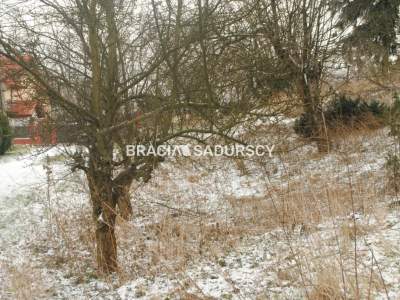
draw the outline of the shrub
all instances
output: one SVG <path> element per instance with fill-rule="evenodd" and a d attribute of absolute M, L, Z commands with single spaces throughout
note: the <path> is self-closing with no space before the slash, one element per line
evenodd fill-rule
<path fill-rule="evenodd" d="M 389 109 L 388 108 L 386 105 L 375 100 L 374 100 L 369 103 L 366 104 L 366 111 L 370 112 L 373 115 L 379 118 L 381 118 L 383 119 L 387 113 Z"/>
<path fill-rule="evenodd" d="M 313 123 L 311 115 L 307 113 L 303 113 L 301 116 L 296 119 L 294 125 L 294 129 L 296 133 L 297 134 L 302 136 L 308 138 L 312 136 L 313 128 Z"/>
<path fill-rule="evenodd" d="M 341 95 L 329 103 L 327 108 L 325 112 L 325 118 L 328 123 L 334 121 L 346 123 L 359 116 L 363 113 L 363 108 L 361 104 L 359 99 L 354 100 L 343 95 Z"/>
<path fill-rule="evenodd" d="M 370 102 L 369 103 L 360 99 L 353 99 L 344 95 L 338 95 L 333 100 L 328 103 L 324 109 L 324 116 L 327 129 L 333 129 L 340 126 L 350 127 L 363 122 L 371 115 L 378 123 L 383 124 L 383 120 L 389 109 L 386 105 L 375 100 Z M 307 138 L 311 137 L 313 129 L 312 119 L 310 115 L 304 112 L 295 122 L 294 127 L 295 132 L 300 135 Z M 373 125 L 372 123 L 364 125 Z M 399 109 L 400 107 L 400 101 L 399 103 Z"/>
<path fill-rule="evenodd" d="M 11 142 L 12 138 L 11 133 L 11 129 L 9 124 L 8 119 L 4 114 L 0 113 L 0 155 L 4 155 L 7 150 L 11 147 Z"/>
<path fill-rule="evenodd" d="M 368 114 L 383 121 L 384 116 L 388 110 L 388 107 L 384 104 L 374 100 L 368 103 L 369 102 L 364 101 L 359 98 L 355 100 L 344 95 L 339 95 L 332 100 L 328 105 L 325 111 L 325 117 L 326 121 L 330 127 L 335 127 L 336 124 L 348 125 L 352 125 L 356 122 L 362 121 Z"/>

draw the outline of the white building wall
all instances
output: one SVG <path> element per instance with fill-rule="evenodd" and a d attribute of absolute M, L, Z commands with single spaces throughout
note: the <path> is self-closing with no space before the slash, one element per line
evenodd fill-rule
<path fill-rule="evenodd" d="M 2 106 L 0 106 L 4 109 L 6 109 L 7 103 L 11 100 L 12 94 L 11 95 L 11 90 L 7 88 L 5 84 L 0 82 L 0 94 L 1 92 L 0 98 L 2 102 Z"/>
<path fill-rule="evenodd" d="M 30 125 L 31 121 L 30 123 L 31 118 L 29 117 L 25 118 L 9 118 L 10 126 L 13 127 L 19 127 L 26 126 Z"/>

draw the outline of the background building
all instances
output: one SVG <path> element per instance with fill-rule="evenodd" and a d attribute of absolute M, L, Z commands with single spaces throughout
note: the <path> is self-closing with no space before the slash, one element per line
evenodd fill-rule
<path fill-rule="evenodd" d="M 55 131 L 48 134 L 44 134 L 44 125 L 50 109 L 48 105 L 44 105 L 43 102 L 38 100 L 37 91 L 33 89 L 29 78 L 19 65 L 4 57 L 0 57 L 0 109 L 9 116 L 9 121 L 14 133 L 13 144 L 30 144 L 55 143 Z M 29 56 L 22 56 L 21 59 L 28 63 L 33 59 Z"/>

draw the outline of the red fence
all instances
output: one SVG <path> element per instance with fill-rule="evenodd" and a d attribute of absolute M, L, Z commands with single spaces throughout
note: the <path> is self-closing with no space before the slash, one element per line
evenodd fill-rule
<path fill-rule="evenodd" d="M 57 144 L 57 135 L 55 129 L 47 129 L 45 123 L 40 121 L 33 124 L 14 128 L 14 133 L 13 144 L 20 145 L 40 145 Z"/>

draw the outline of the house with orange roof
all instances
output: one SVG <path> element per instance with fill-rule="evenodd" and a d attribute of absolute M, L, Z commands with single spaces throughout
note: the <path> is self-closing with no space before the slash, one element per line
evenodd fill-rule
<path fill-rule="evenodd" d="M 5 57 L 0 57 L 0 110 L 7 114 L 11 126 L 14 134 L 13 144 L 32 144 L 55 143 L 55 134 L 53 131 L 50 137 L 44 137 L 42 128 L 47 116 L 49 112 L 49 107 L 41 102 L 37 100 L 37 93 L 30 82 L 28 77 L 21 66 Z M 28 64 L 33 58 L 26 55 L 21 57 Z"/>

